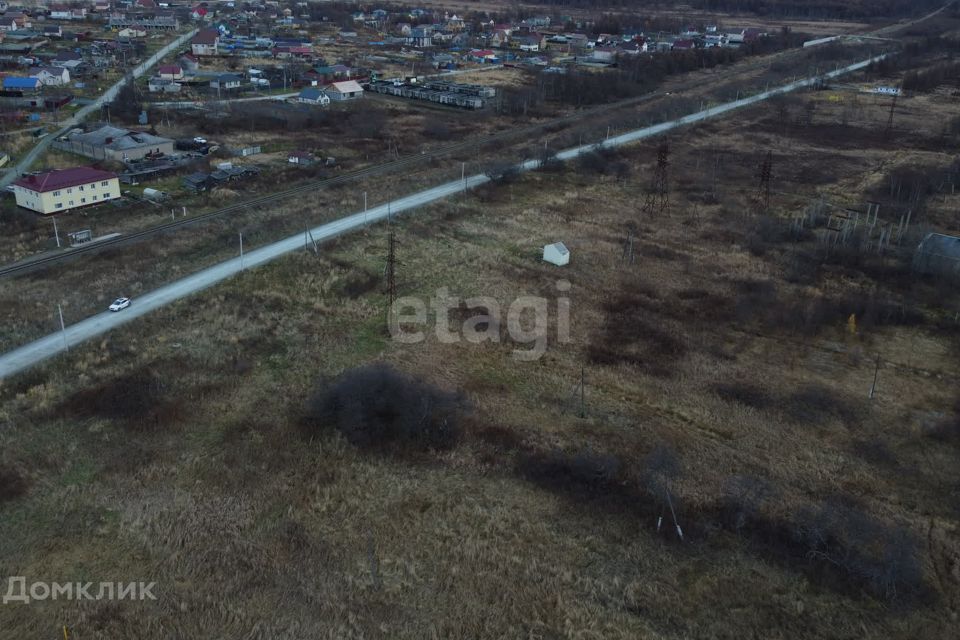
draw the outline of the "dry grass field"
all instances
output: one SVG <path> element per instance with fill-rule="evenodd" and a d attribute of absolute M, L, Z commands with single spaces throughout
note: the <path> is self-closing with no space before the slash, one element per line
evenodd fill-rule
<path fill-rule="evenodd" d="M 818 200 L 851 207 L 878 200 L 883 220 L 895 223 L 909 196 L 896 189 L 904 168 L 923 168 L 923 176 L 950 176 L 957 141 L 942 127 L 955 111 L 955 97 L 936 95 L 900 101 L 892 133 L 884 133 L 889 102 L 840 90 L 807 94 L 689 130 L 671 139 L 670 211 L 653 217 L 642 212 L 659 141 L 527 177 L 397 220 L 399 294 L 430 299 L 441 286 L 460 297 L 491 296 L 505 308 L 521 294 L 550 300 L 550 348 L 533 363 L 514 359 L 519 341 L 440 343 L 398 344 L 385 331 L 384 269 L 388 235 L 382 226 L 250 272 L 4 383 L 0 392 L 0 573 L 38 581 L 156 581 L 156 602 L 62 601 L 0 606 L 0 627 L 12 637 L 54 636 L 66 624 L 77 638 L 175 637 L 314 638 L 945 638 L 956 628 L 960 596 L 958 386 L 958 292 L 947 283 L 915 277 L 894 246 L 883 256 L 823 246 L 825 220 L 794 235 L 789 222 Z M 422 380 L 400 405 L 455 391 L 457 439 L 432 448 L 398 440 L 356 445 L 349 420 L 333 420 L 315 404 L 373 362 Z M 909 242 L 926 226 L 956 233 L 958 199 L 938 183 L 922 191 Z M 758 168 L 768 150 L 773 158 L 770 210 L 753 211 Z M 570 343 L 555 340 L 560 279 L 570 281 Z M 540 261 L 541 246 L 558 239 L 572 248 L 571 264 L 562 270 Z M 384 399 L 371 387 L 353 391 L 379 408 Z M 632 236 L 635 260 L 624 260 L 625 241 Z M 450 314 L 460 323 L 472 315 L 461 307 Z M 396 419 L 388 402 L 377 420 Z M 675 535 L 671 506 L 685 537 Z"/>

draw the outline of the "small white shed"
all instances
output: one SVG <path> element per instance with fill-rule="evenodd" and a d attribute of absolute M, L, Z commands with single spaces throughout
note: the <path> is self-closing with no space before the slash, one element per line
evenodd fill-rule
<path fill-rule="evenodd" d="M 570 253 L 567 247 L 561 241 L 556 243 L 545 245 L 543 249 L 543 260 L 552 264 L 559 266 L 563 266 L 569 264 Z"/>

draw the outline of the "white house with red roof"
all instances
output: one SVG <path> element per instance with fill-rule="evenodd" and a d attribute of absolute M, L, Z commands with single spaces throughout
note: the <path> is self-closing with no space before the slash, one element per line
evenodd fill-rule
<path fill-rule="evenodd" d="M 25 175 L 12 183 L 17 205 L 44 214 L 51 214 L 100 203 L 120 197 L 120 188 L 118 176 L 114 173 L 89 167 L 77 167 L 68 169 L 55 170 L 34 174 Z"/>

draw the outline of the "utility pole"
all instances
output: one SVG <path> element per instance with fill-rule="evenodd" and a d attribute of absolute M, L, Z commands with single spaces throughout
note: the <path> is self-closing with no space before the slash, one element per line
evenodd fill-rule
<path fill-rule="evenodd" d="M 886 128 L 886 134 L 889 136 L 892 132 L 896 107 L 897 103 L 898 94 L 894 93 L 889 112 L 888 120 Z"/>
<path fill-rule="evenodd" d="M 465 162 L 462 162 L 461 179 L 464 194 L 466 191 L 465 167 Z"/>
<path fill-rule="evenodd" d="M 581 366 L 581 370 L 580 393 L 580 418 L 582 419 L 586 417 L 585 402 L 585 367 Z"/>
<path fill-rule="evenodd" d="M 243 262 L 243 256 L 244 258 L 243 249 L 243 241 L 242 232 L 239 233 L 240 256 L 240 270 L 242 271 L 244 267 Z"/>
<path fill-rule="evenodd" d="M 879 370 L 881 362 L 880 354 L 877 354 L 875 362 L 875 373 L 872 385 L 870 390 L 869 397 L 872 400 L 875 396 L 877 387 Z"/>
<path fill-rule="evenodd" d="M 55 214 L 52 218 L 57 246 L 59 249 L 61 246 L 61 244 L 59 236 L 56 218 Z"/>
<path fill-rule="evenodd" d="M 635 259 L 634 252 L 634 235 L 632 227 L 628 233 L 627 239 L 624 245 L 622 260 L 628 264 L 634 264 Z"/>
<path fill-rule="evenodd" d="M 63 342 L 63 347 L 66 352 L 68 349 L 68 345 L 66 335 L 64 319 L 62 311 L 62 305 L 58 302 L 58 310 L 60 323 L 61 327 L 61 331 Z"/>
<path fill-rule="evenodd" d="M 386 270 L 386 285 L 388 300 L 388 315 L 393 307 L 396 299 L 396 267 L 397 263 L 396 256 L 396 240 L 394 230 L 391 228 L 388 234 L 388 252 Z"/>

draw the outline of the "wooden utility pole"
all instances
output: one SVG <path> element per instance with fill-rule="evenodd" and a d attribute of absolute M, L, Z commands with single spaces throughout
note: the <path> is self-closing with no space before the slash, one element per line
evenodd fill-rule
<path fill-rule="evenodd" d="M 585 401 L 585 367 L 581 366 L 581 370 L 580 393 L 580 418 L 586 418 Z"/>
<path fill-rule="evenodd" d="M 396 241 L 394 231 L 391 229 L 388 234 L 388 252 L 386 270 L 386 290 L 388 297 L 388 310 L 393 308 L 396 298 L 396 263 Z"/>
<path fill-rule="evenodd" d="M 894 93 L 889 112 L 888 120 L 886 128 L 886 134 L 889 136 L 892 132 L 896 107 L 897 103 L 898 94 Z"/>

